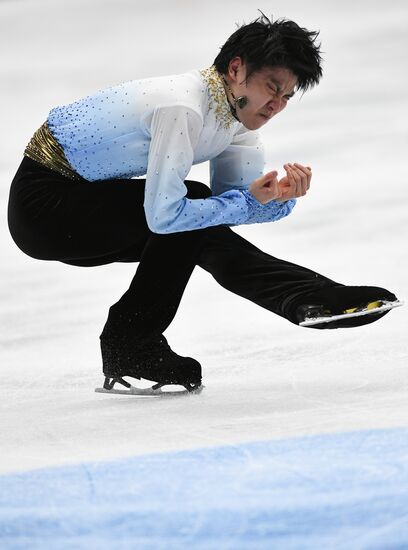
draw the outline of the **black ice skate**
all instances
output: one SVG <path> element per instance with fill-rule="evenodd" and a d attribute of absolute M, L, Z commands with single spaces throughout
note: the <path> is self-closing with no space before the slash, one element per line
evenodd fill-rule
<path fill-rule="evenodd" d="M 374 322 L 387 313 L 392 309 L 403 305 L 403 303 L 397 299 L 395 295 L 384 289 L 376 287 L 362 287 L 340 286 L 332 289 L 324 291 L 327 295 L 324 300 L 325 305 L 317 303 L 306 303 L 299 306 L 296 311 L 296 314 L 299 326 L 305 327 L 322 328 L 344 328 L 358 326 Z"/>
<path fill-rule="evenodd" d="M 101 334 L 101 347 L 103 362 L 103 371 L 105 378 L 103 388 L 96 388 L 95 392 L 138 395 L 171 395 L 183 393 L 198 393 L 204 388 L 201 384 L 201 364 L 193 358 L 180 356 L 173 352 L 163 334 L 156 338 L 137 343 L 123 339 L 119 340 L 106 337 Z M 139 388 L 132 385 L 123 378 L 128 377 L 139 379 L 144 379 L 156 382 L 151 388 Z M 184 387 L 185 391 L 164 391 L 160 388 L 167 385 L 179 385 Z M 120 384 L 127 389 L 116 389 L 114 384 Z"/>

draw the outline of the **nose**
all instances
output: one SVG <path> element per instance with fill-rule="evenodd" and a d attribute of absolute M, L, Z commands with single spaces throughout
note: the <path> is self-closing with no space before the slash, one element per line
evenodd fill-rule
<path fill-rule="evenodd" d="M 270 114 L 275 114 L 279 112 L 283 107 L 282 99 L 280 97 L 276 96 L 268 102 L 268 109 L 270 110 Z"/>
<path fill-rule="evenodd" d="M 283 105 L 282 97 L 278 96 L 277 96 L 271 101 L 273 101 L 274 109 L 277 113 L 278 112 L 282 109 Z"/>

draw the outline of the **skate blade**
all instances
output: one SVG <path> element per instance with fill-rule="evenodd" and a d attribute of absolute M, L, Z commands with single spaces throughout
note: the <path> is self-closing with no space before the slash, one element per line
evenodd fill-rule
<path fill-rule="evenodd" d="M 205 385 L 200 385 L 195 389 L 190 391 L 186 389 L 172 391 L 174 390 L 163 391 L 161 388 L 153 389 L 153 387 L 147 388 L 139 388 L 134 386 L 130 386 L 130 388 L 122 390 L 113 388 L 111 389 L 99 388 L 95 388 L 95 392 L 99 393 L 114 394 L 128 395 L 147 396 L 161 396 L 165 397 L 170 396 L 175 396 L 195 394 L 199 394 L 204 389 Z"/>
<path fill-rule="evenodd" d="M 388 302 L 384 301 L 382 306 L 375 307 L 361 311 L 358 311 L 325 317 L 314 318 L 308 319 L 299 323 L 299 326 L 312 326 L 318 324 L 324 323 L 328 323 L 339 320 L 361 316 L 369 315 L 382 312 L 387 311 L 400 306 L 404 305 L 404 302 L 397 300 L 398 301 Z"/>

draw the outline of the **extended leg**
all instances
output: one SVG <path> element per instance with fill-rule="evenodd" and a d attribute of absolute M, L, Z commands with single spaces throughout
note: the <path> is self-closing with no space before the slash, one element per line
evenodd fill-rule
<path fill-rule="evenodd" d="M 262 251 L 226 226 L 209 229 L 206 235 L 198 265 L 213 275 L 219 284 L 230 291 L 251 301 L 285 318 L 295 324 L 299 324 L 304 306 L 317 304 L 334 311 L 350 307 L 354 304 L 381 297 L 388 300 L 395 300 L 396 296 L 385 289 L 377 287 L 351 287 L 334 281 L 312 270 L 274 257 Z M 387 312 L 340 322 L 314 326 L 313 328 L 334 328 L 360 325 L 375 321 Z"/>

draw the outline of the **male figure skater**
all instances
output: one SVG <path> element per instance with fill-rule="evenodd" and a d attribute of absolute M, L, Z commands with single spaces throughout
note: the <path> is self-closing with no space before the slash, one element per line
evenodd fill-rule
<path fill-rule="evenodd" d="M 101 90 L 70 104 L 52 108 L 45 123 L 32 136 L 11 186 L 9 204 L 9 228 L 16 243 L 27 255 L 44 260 L 55 260 L 75 266 L 93 266 L 116 262 L 140 262 L 129 288 L 110 310 L 100 338 L 106 391 L 114 392 L 116 381 L 133 390 L 123 376 L 143 378 L 156 382 L 153 392 L 166 384 L 183 384 L 189 392 L 201 388 L 201 365 L 194 358 L 177 356 L 162 335 L 174 317 L 186 286 L 196 264 L 209 272 L 225 288 L 298 325 L 305 323 L 319 329 L 357 326 L 377 320 L 398 303 L 394 293 L 379 287 L 343 285 L 308 269 L 268 255 L 234 232 L 229 226 L 276 221 L 291 213 L 297 199 L 307 194 L 312 178 L 311 168 L 297 163 L 285 163 L 286 176 L 279 180 L 275 170 L 263 175 L 264 157 L 258 130 L 284 109 L 296 92 L 308 90 L 319 82 L 322 72 L 317 33 L 300 27 L 295 22 L 283 19 L 272 22 L 262 14 L 261 18 L 239 28 L 228 39 L 210 67 L 181 74 L 134 80 Z M 210 186 L 186 179 L 192 165 L 210 160 Z"/>

